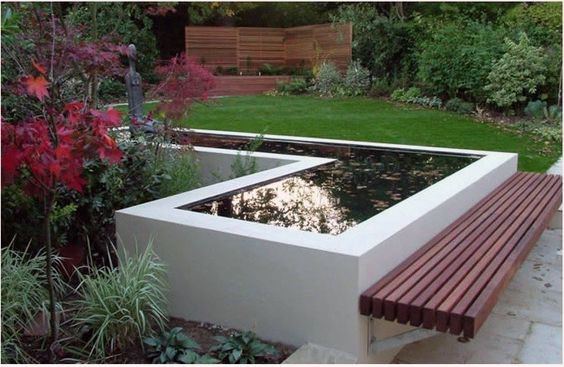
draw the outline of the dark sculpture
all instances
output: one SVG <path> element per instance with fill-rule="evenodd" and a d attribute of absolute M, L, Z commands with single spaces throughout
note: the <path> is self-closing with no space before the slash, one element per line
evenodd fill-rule
<path fill-rule="evenodd" d="M 128 47 L 129 70 L 125 76 L 126 87 L 128 100 L 128 106 L 130 118 L 132 122 L 130 128 L 131 132 L 140 131 L 147 133 L 155 133 L 155 126 L 158 122 L 152 119 L 146 118 L 143 114 L 143 104 L 144 100 L 142 86 L 142 80 L 140 75 L 136 70 L 137 52 L 134 44 L 130 44 Z"/>
<path fill-rule="evenodd" d="M 139 119 L 143 117 L 143 94 L 140 74 L 136 70 L 135 66 L 137 58 L 137 54 L 135 45 L 131 44 L 128 47 L 128 51 L 129 69 L 125 77 L 126 86 L 127 90 L 129 113 L 131 117 L 134 117 Z"/>

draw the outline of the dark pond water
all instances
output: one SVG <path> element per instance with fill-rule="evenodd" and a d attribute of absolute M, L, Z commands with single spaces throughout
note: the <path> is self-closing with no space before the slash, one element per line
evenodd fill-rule
<path fill-rule="evenodd" d="M 182 209 L 303 230 L 336 235 L 375 215 L 481 158 L 477 156 L 465 156 L 378 149 L 356 146 L 315 144 L 299 142 L 264 140 L 257 151 L 324 157 L 338 159 L 333 163 L 299 172 L 291 176 L 234 192 L 202 202 L 180 207 Z M 192 134 L 189 141 L 194 145 L 234 149 L 245 149 L 250 140 L 245 138 L 220 137 L 207 134 Z"/>

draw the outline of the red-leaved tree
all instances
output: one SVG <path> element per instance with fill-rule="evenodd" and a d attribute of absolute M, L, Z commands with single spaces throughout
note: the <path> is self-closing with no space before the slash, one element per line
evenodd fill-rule
<path fill-rule="evenodd" d="M 215 85 L 214 76 L 207 70 L 192 58 L 188 57 L 184 53 L 173 58 L 162 65 L 155 68 L 156 74 L 161 80 L 152 93 L 157 97 L 161 98 L 161 102 L 157 105 L 157 111 L 163 113 L 166 118 L 174 120 L 184 117 L 188 112 L 191 105 L 195 102 L 204 101 L 208 98 L 208 94 Z"/>
<path fill-rule="evenodd" d="M 56 316 L 54 286 L 52 277 L 53 247 L 51 239 L 51 216 L 57 197 L 57 191 L 60 186 L 81 192 L 85 182 L 82 176 L 84 160 L 97 158 L 106 159 L 115 164 L 121 159 L 121 153 L 112 137 L 108 136 L 108 129 L 120 125 L 120 113 L 113 109 L 102 111 L 91 109 L 82 102 L 73 102 L 65 104 L 61 110 L 48 105 L 49 95 L 47 79 L 43 73 L 44 69 L 41 64 L 36 67 L 40 75 L 36 76 L 27 76 L 21 79 L 27 94 L 41 101 L 46 113 L 42 116 L 33 117 L 17 123 L 1 122 L 1 139 L 2 185 L 9 185 L 21 177 L 24 181 L 24 192 L 42 201 L 44 220 L 43 228 L 47 258 L 46 269 L 49 296 L 51 355 L 57 351 L 58 328 Z"/>
<path fill-rule="evenodd" d="M 16 33 L 11 36 L 8 42 L 2 44 L 3 58 L 2 63 L 10 72 L 10 78 L 2 79 L 3 95 L 10 98 L 10 110 L 4 109 L 1 124 L 1 166 L 2 186 L 18 182 L 26 194 L 39 200 L 43 205 L 43 236 L 46 249 L 46 270 L 50 317 L 49 354 L 51 363 L 55 360 L 55 354 L 60 351 L 53 276 L 52 214 L 61 188 L 81 192 L 86 182 L 83 176 L 85 160 L 100 159 L 115 163 L 120 161 L 122 154 L 108 130 L 119 125 L 121 120 L 119 112 L 113 109 L 102 111 L 92 108 L 92 97 L 89 92 L 90 75 L 98 73 L 113 73 L 119 70 L 119 52 L 123 52 L 124 48 L 101 41 L 86 42 L 79 34 L 56 18 L 51 5 L 51 12 L 45 12 L 37 7 L 31 7 L 31 15 Z"/>

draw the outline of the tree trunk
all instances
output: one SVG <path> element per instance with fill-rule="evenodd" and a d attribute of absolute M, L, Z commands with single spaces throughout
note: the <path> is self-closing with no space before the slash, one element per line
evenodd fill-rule
<path fill-rule="evenodd" d="M 44 234 L 46 249 L 46 272 L 49 301 L 50 325 L 49 343 L 48 344 L 49 362 L 54 363 L 56 358 L 55 351 L 58 340 L 58 327 L 56 307 L 56 300 L 53 277 L 53 253 L 51 237 L 51 215 L 54 199 L 53 193 L 48 193 L 45 198 L 44 215 Z"/>
<path fill-rule="evenodd" d="M 98 108 L 98 80 L 96 71 L 94 69 L 92 76 L 91 92 L 92 104 L 94 108 Z M 93 2 L 90 6 L 91 6 L 92 26 L 92 35 L 94 40 L 98 40 L 97 17 L 97 3 Z"/>
<path fill-rule="evenodd" d="M 557 104 L 561 109 L 562 105 L 562 66 L 560 66 L 560 77 L 559 81 L 558 94 Z"/>

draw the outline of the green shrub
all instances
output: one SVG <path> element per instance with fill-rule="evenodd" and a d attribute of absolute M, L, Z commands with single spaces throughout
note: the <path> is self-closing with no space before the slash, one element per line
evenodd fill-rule
<path fill-rule="evenodd" d="M 361 96 L 366 94 L 370 85 L 370 75 L 369 70 L 363 67 L 357 59 L 349 64 L 346 74 L 343 80 L 343 87 L 346 95 L 351 96 Z"/>
<path fill-rule="evenodd" d="M 42 234 L 43 208 L 40 201 L 27 195 L 23 190 L 25 182 L 16 182 L 18 183 L 6 186 L 1 188 L 1 233 L 4 238 L 13 238 L 12 248 L 16 250 L 24 250 L 29 244 L 32 251 L 38 250 L 41 246 L 39 239 Z"/>
<path fill-rule="evenodd" d="M 232 173 L 230 179 L 244 176 L 258 172 L 259 168 L 256 159 L 252 154 L 254 152 L 261 146 L 264 140 L 263 135 L 258 135 L 245 146 L 242 150 L 244 150 L 246 154 L 241 154 L 241 151 L 238 151 L 237 155 L 231 166 Z"/>
<path fill-rule="evenodd" d="M 308 85 L 307 81 L 303 78 L 294 78 L 288 82 L 278 82 L 276 90 L 278 95 L 301 95 L 307 93 Z"/>
<path fill-rule="evenodd" d="M 79 273 L 81 282 L 77 290 L 81 297 L 75 303 L 78 310 L 74 326 L 86 335 L 90 335 L 84 347 L 89 358 L 103 358 L 119 349 L 123 350 L 129 344 L 136 341 L 142 343 L 144 337 L 152 334 L 154 327 L 162 331 L 167 318 L 167 299 L 164 293 L 167 287 L 165 279 L 166 274 L 165 266 L 156 258 L 151 241 L 142 253 L 130 257 L 124 250 L 120 252 L 120 262 L 119 267 L 92 268 L 89 275 L 83 275 Z"/>
<path fill-rule="evenodd" d="M 165 197 L 188 191 L 196 188 L 201 185 L 199 171 L 199 167 L 194 157 L 190 152 L 182 151 L 175 151 L 169 150 L 164 152 L 160 158 L 158 164 L 162 165 L 162 169 L 164 173 L 163 180 L 159 189 L 160 197 Z"/>
<path fill-rule="evenodd" d="M 421 97 L 422 94 L 420 89 L 416 87 L 412 87 L 408 89 L 401 88 L 397 89 L 391 94 L 390 98 L 394 101 L 407 103 L 410 100 L 412 100 L 418 97 Z"/>
<path fill-rule="evenodd" d="M 101 103 L 110 103 L 118 101 L 122 101 L 126 99 L 126 88 L 125 83 L 119 80 L 113 79 L 103 79 L 99 86 L 98 92 Z"/>
<path fill-rule="evenodd" d="M 528 103 L 524 110 L 525 115 L 534 119 L 542 121 L 549 123 L 555 123 L 560 122 L 562 117 L 561 108 L 555 105 L 548 107 L 546 101 L 536 100 Z"/>
<path fill-rule="evenodd" d="M 320 96 L 325 97 L 333 97 L 342 93 L 342 77 L 340 73 L 334 64 L 329 62 L 325 62 L 320 65 L 319 70 L 313 84 L 311 88 L 312 92 Z"/>
<path fill-rule="evenodd" d="M 196 352 L 200 347 L 195 341 L 184 334 L 181 327 L 177 327 L 168 332 L 164 332 L 161 336 L 148 338 L 144 339 L 144 344 L 148 346 L 147 357 L 151 359 L 153 363 L 158 363 L 162 364 L 169 363 L 202 364 L 218 363 L 220 361 L 207 355 L 202 356 Z"/>
<path fill-rule="evenodd" d="M 47 313 L 48 296 L 46 287 L 45 256 L 41 255 L 30 258 L 29 253 L 13 251 L 11 245 L 1 250 L 1 317 L 2 321 L 1 336 L 1 363 L 17 363 L 34 362 L 33 356 L 28 355 L 22 347 L 21 337 L 26 326 L 30 325 L 37 313 L 42 310 Z M 64 284 L 59 272 L 54 272 L 55 287 L 59 293 L 63 291 Z"/>
<path fill-rule="evenodd" d="M 442 100 L 436 96 L 432 97 L 423 96 L 420 89 L 416 87 L 412 87 L 406 90 L 403 88 L 396 89 L 391 95 L 390 98 L 394 101 L 421 105 L 426 107 L 435 108 L 442 108 Z"/>
<path fill-rule="evenodd" d="M 374 97 L 382 97 L 391 95 L 391 94 L 394 90 L 393 86 L 389 83 L 387 79 L 383 78 L 376 78 L 378 79 L 373 79 L 371 85 L 370 89 L 369 94 L 370 95 Z"/>
<path fill-rule="evenodd" d="M 558 103 L 558 94 L 561 77 L 560 73 L 562 61 L 562 4 L 558 2 L 537 2 L 535 3 L 520 3 L 515 5 L 504 17 L 500 19 L 511 32 L 513 38 L 517 38 L 520 32 L 525 32 L 533 45 L 538 46 L 543 48 L 543 53 L 546 57 L 546 81 L 544 86 L 540 87 L 539 92 L 547 95 L 548 98 L 547 103 Z"/>
<path fill-rule="evenodd" d="M 559 119 L 558 124 L 547 124 L 543 122 L 535 121 L 522 121 L 514 126 L 518 129 L 523 132 L 531 134 L 537 137 L 537 140 L 541 140 L 547 144 L 555 144 L 553 143 L 562 144 L 562 127 Z"/>
<path fill-rule="evenodd" d="M 541 48 L 535 47 L 531 45 L 526 34 L 521 33 L 518 44 L 506 38 L 506 52 L 493 66 L 491 71 L 488 76 L 488 84 L 484 87 L 488 94 L 488 102 L 496 105 L 500 107 L 510 107 L 517 103 L 522 103 L 526 101 L 528 97 L 534 95 L 537 91 L 539 86 L 545 82 L 546 78 L 544 74 L 546 70 L 545 59 Z"/>
<path fill-rule="evenodd" d="M 469 102 L 467 102 L 459 98 L 453 98 L 449 100 L 448 100 L 445 105 L 446 110 L 462 114 L 471 114 L 474 110 L 474 104 Z"/>
<path fill-rule="evenodd" d="M 359 60 L 368 68 L 373 77 L 391 80 L 414 74 L 416 62 L 415 45 L 419 26 L 419 22 L 402 21 L 396 18 L 391 10 L 387 17 L 385 12 L 380 11 L 381 7 L 377 4 L 361 2 L 342 5 L 337 10 L 332 18 L 334 23 L 353 22 L 352 57 Z"/>
<path fill-rule="evenodd" d="M 543 119 L 547 114 L 547 103 L 544 101 L 538 100 L 534 100 L 536 101 L 530 101 L 527 105 L 524 110 L 525 115 L 526 115 L 535 119 Z"/>
<path fill-rule="evenodd" d="M 432 108 L 436 108 L 438 109 L 442 107 L 442 100 L 439 98 L 435 96 L 433 97 L 429 97 L 423 96 L 421 97 L 412 97 L 407 99 L 406 103 L 416 104 L 427 107 Z"/>
<path fill-rule="evenodd" d="M 490 24 L 476 21 L 468 21 L 461 19 L 443 23 L 433 23 L 429 37 L 421 42 L 418 60 L 418 77 L 425 85 L 429 93 L 451 98 L 463 96 L 465 99 L 477 102 L 484 102 L 487 97 L 483 87 L 486 83 L 494 61 L 500 57 L 503 51 L 502 31 Z"/>
<path fill-rule="evenodd" d="M 277 354 L 276 349 L 270 345 L 261 342 L 253 332 L 249 331 L 245 332 L 238 332 L 229 337 L 218 336 L 214 338 L 219 342 L 210 349 L 210 352 L 217 352 L 218 356 L 221 361 L 226 361 L 231 364 L 250 364 L 255 362 L 257 357 L 264 357 Z"/>

